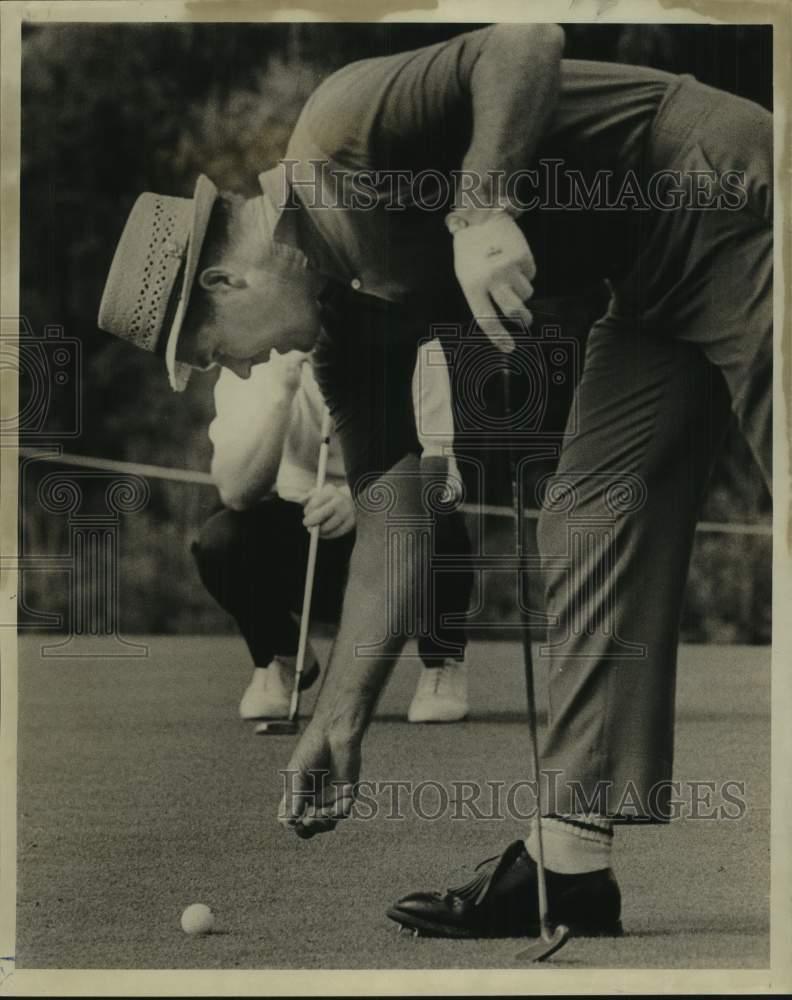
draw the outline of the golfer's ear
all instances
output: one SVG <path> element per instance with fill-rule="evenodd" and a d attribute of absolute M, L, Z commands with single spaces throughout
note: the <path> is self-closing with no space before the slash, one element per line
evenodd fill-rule
<path fill-rule="evenodd" d="M 243 277 L 235 272 L 219 267 L 209 267 L 200 272 L 198 280 L 201 287 L 209 292 L 222 292 L 231 289 L 237 289 L 246 287 L 247 283 Z"/>

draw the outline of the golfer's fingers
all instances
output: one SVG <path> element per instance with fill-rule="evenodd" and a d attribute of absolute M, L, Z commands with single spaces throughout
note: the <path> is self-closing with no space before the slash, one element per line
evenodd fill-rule
<path fill-rule="evenodd" d="M 294 828 L 299 822 L 308 807 L 313 796 L 314 784 L 307 782 L 307 776 L 303 772 L 287 770 L 284 774 L 286 787 L 278 808 L 278 822 L 288 828 Z"/>
<path fill-rule="evenodd" d="M 326 483 L 321 487 L 312 489 L 303 503 L 304 511 L 311 511 L 322 504 L 335 497 L 337 493 L 336 489 L 332 484 Z"/>
<path fill-rule="evenodd" d="M 478 316 L 476 321 L 482 331 L 497 349 L 504 353 L 511 353 L 514 349 L 515 345 L 512 337 L 498 319 L 490 317 Z"/>
<path fill-rule="evenodd" d="M 323 525 L 320 531 L 321 536 L 326 539 L 334 539 L 350 532 L 354 526 L 353 518 L 348 517 L 342 517 L 338 526 L 329 531 L 325 529 L 327 525 Z"/>
<path fill-rule="evenodd" d="M 309 511 L 306 507 L 303 522 L 305 527 L 310 528 L 317 525 L 321 525 L 335 513 L 337 512 L 337 502 L 336 498 L 330 498 L 320 505 L 313 508 Z"/>
<path fill-rule="evenodd" d="M 509 264 L 514 268 L 518 268 L 526 276 L 529 281 L 533 280 L 536 274 L 536 265 L 534 257 L 530 247 L 524 236 L 519 230 L 515 230 L 515 241 L 510 248 L 510 259 Z"/>
<path fill-rule="evenodd" d="M 508 284 L 521 301 L 525 302 L 533 296 L 534 290 L 532 283 L 520 270 L 514 269 L 509 275 L 509 279 Z"/>
<path fill-rule="evenodd" d="M 488 295 L 482 290 L 466 292 L 466 297 L 474 319 L 480 328 L 496 347 L 505 353 L 510 353 L 514 348 L 514 341 L 503 326 L 495 316 L 495 307 Z"/>
<path fill-rule="evenodd" d="M 526 245 L 526 253 L 521 256 L 517 264 L 520 269 L 529 281 L 533 281 L 536 275 L 536 264 L 530 249 Z"/>
<path fill-rule="evenodd" d="M 493 309 L 491 301 L 483 284 L 478 284 L 473 288 L 465 288 L 465 295 L 470 309 L 474 319 L 479 323 L 479 318 L 493 315 Z"/>
<path fill-rule="evenodd" d="M 335 508 L 326 519 L 321 522 L 320 527 L 320 537 L 327 538 L 333 535 L 333 533 L 343 526 L 344 520 L 343 512 Z"/>
<path fill-rule="evenodd" d="M 492 290 L 492 298 L 507 319 L 521 323 L 526 329 L 530 327 L 532 320 L 532 314 L 509 285 L 505 284 L 496 285 Z"/>
<path fill-rule="evenodd" d="M 340 821 L 348 817 L 351 813 L 354 802 L 354 789 L 348 783 L 327 792 L 321 804 L 308 806 L 300 818 L 296 831 L 299 837 L 307 839 L 319 833 L 332 831 Z"/>

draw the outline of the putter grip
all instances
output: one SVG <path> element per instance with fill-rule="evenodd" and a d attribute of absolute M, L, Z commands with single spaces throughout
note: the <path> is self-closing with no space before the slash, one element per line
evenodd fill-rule
<path fill-rule="evenodd" d="M 511 416 L 513 412 L 512 387 L 512 381 L 510 368 L 506 365 L 503 365 L 500 370 L 501 388 L 503 411 L 505 416 Z"/>

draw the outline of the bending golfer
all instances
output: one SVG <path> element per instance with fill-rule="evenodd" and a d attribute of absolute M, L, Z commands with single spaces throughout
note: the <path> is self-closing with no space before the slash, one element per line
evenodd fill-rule
<path fill-rule="evenodd" d="M 238 707 L 242 719 L 285 718 L 288 714 L 298 640 L 298 626 L 309 547 L 308 529 L 318 524 L 320 537 L 313 591 L 312 618 L 330 624 L 338 621 L 355 534 L 355 512 L 336 435 L 331 435 L 325 486 L 318 494 L 314 486 L 324 402 L 304 353 L 273 354 L 268 362 L 256 365 L 245 381 L 226 368 L 221 372 L 214 389 L 216 415 L 208 430 L 213 446 L 212 474 L 224 506 L 206 522 L 192 548 L 204 585 L 226 611 L 234 617 L 254 662 L 253 675 Z M 446 616 L 465 616 L 473 577 L 467 567 L 440 575 L 431 606 L 432 619 L 422 630 L 417 645 L 424 667 L 407 714 L 411 722 L 451 722 L 463 719 L 469 709 L 464 630 L 444 623 Z M 423 363 L 413 377 L 414 405 L 423 418 L 422 466 L 457 482 L 460 476 L 452 453 L 453 423 L 448 375 L 444 365 Z M 470 548 L 462 513 L 454 510 L 437 518 L 436 552 L 463 560 Z M 309 645 L 301 687 L 310 688 L 320 669 Z"/>
<path fill-rule="evenodd" d="M 100 326 L 162 355 L 177 388 L 190 370 L 220 364 L 245 373 L 275 348 L 308 350 L 317 342 L 315 372 L 334 418 L 357 511 L 357 533 L 339 631 L 321 697 L 290 761 L 297 778 L 282 804 L 282 822 L 302 837 L 331 829 L 352 811 L 363 737 L 403 638 L 421 564 L 405 543 L 394 574 L 384 555 L 425 513 L 418 476 L 420 451 L 410 390 L 418 342 L 437 324 L 468 323 L 471 313 L 495 345 L 508 353 L 514 344 L 505 319 L 529 323 L 533 285 L 548 295 L 600 278 L 610 281 L 611 307 L 593 328 L 554 487 L 548 488 L 539 528 L 550 629 L 550 718 L 543 763 L 558 779 L 542 801 L 551 916 L 583 934 L 620 931 L 620 896 L 609 869 L 614 823 L 630 820 L 661 822 L 672 767 L 677 630 L 696 517 L 720 438 L 734 412 L 768 481 L 770 474 L 772 187 L 771 118 L 757 106 L 685 78 L 636 67 L 562 60 L 563 32 L 555 26 L 497 25 L 421 50 L 352 64 L 324 81 L 303 109 L 282 166 L 261 176 L 262 195 L 247 201 L 224 197 L 202 176 L 192 201 L 148 194 L 136 203 L 118 248 L 101 307 Z M 446 894 L 416 893 L 397 903 L 390 915 L 410 926 L 448 935 L 536 934 L 535 834 L 528 829 L 474 884 Z M 447 181 L 457 189 L 451 204 L 428 196 Z M 333 786 L 312 781 L 318 770 L 329 771 Z"/>

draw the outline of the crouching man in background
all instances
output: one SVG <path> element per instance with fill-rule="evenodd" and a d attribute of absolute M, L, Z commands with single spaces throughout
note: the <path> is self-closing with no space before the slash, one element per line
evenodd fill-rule
<path fill-rule="evenodd" d="M 355 511 L 337 438 L 331 434 L 325 485 L 318 491 L 315 486 L 324 403 L 306 354 L 296 351 L 280 354 L 273 349 L 268 362 L 253 366 L 249 379 L 240 378 L 230 369 L 223 369 L 214 388 L 216 415 L 208 430 L 213 447 L 212 475 L 224 507 L 208 519 L 191 548 L 204 586 L 234 619 L 250 651 L 255 670 L 238 708 L 243 720 L 287 717 L 294 673 L 311 526 L 320 527 L 311 618 L 337 625 L 355 536 Z M 460 627 L 443 625 L 444 615 L 463 616 L 468 606 L 472 580 L 470 569 L 439 573 L 435 583 L 431 628 L 422 628 L 418 646 L 424 666 L 407 715 L 410 722 L 450 722 L 462 720 L 468 713 L 467 665 L 463 662 L 465 638 Z M 459 477 L 454 459 L 445 457 L 454 438 L 448 374 L 442 366 L 426 364 L 413 381 L 414 406 L 432 433 L 422 440 L 424 466 L 435 476 L 444 471 L 452 485 Z M 436 516 L 437 554 L 468 556 L 469 542 L 462 513 L 456 511 Z M 309 688 L 319 675 L 319 664 L 309 643 L 301 688 Z"/>

